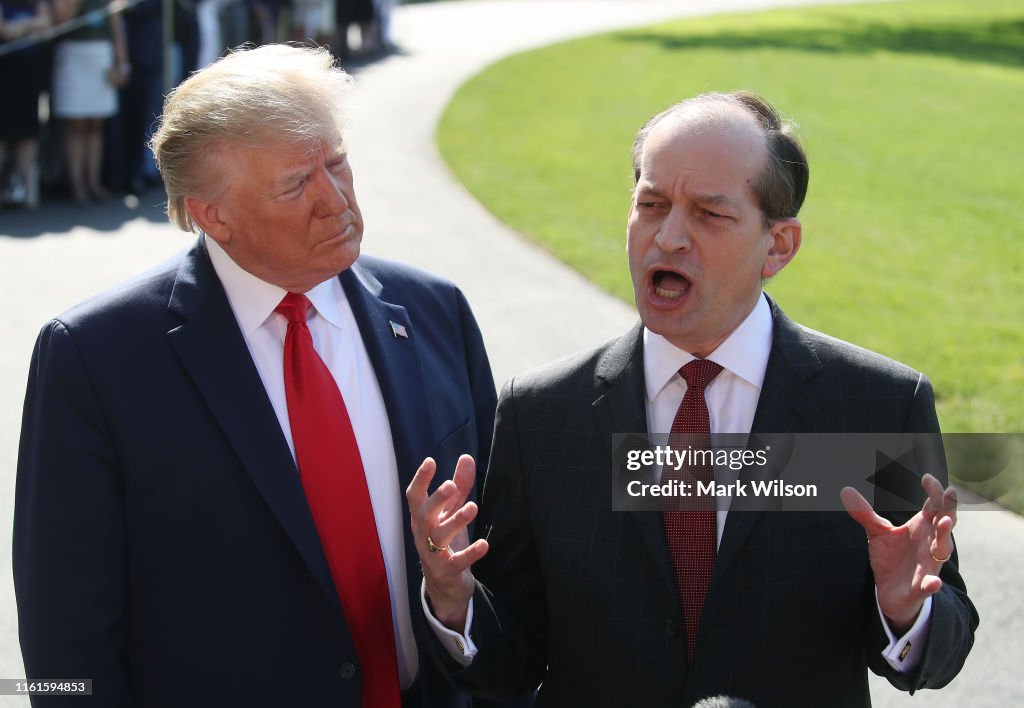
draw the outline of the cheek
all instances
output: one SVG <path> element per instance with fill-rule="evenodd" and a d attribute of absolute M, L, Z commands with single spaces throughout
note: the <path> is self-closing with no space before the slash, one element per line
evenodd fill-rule
<path fill-rule="evenodd" d="M 636 232 L 632 224 L 628 224 L 626 232 L 626 249 L 627 255 L 631 263 L 633 261 L 637 250 L 636 244 L 637 240 Z"/>
<path fill-rule="evenodd" d="M 631 222 L 628 226 L 626 243 L 627 253 L 631 262 L 635 261 L 638 263 L 644 259 L 651 247 L 653 240 L 647 232 L 651 230 L 643 228 L 635 222 Z"/>

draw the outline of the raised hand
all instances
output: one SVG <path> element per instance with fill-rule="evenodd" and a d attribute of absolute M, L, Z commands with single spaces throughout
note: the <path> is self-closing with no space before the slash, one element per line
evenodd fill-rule
<path fill-rule="evenodd" d="M 876 513 L 864 497 L 852 487 L 841 490 L 841 499 L 848 513 L 865 529 L 868 538 L 869 560 L 874 576 L 879 605 L 894 632 L 900 634 L 908 630 L 916 620 L 925 598 L 938 592 L 943 583 L 938 574 L 943 563 L 949 559 L 954 549 L 951 533 L 956 521 L 956 489 L 950 486 L 944 490 L 940 482 L 927 473 L 920 482 L 928 497 L 921 510 L 903 525 L 897 527 Z"/>
<path fill-rule="evenodd" d="M 475 583 L 470 567 L 488 552 L 487 540 L 480 539 L 469 545 L 467 526 L 477 515 L 478 507 L 474 502 L 466 500 L 473 487 L 475 476 L 475 462 L 471 456 L 462 454 L 457 463 L 453 478 L 442 483 L 433 494 L 427 495 L 430 482 L 436 471 L 436 462 L 429 457 L 424 460 L 406 491 L 411 517 L 411 529 L 426 584 L 426 593 L 435 617 L 448 628 L 461 633 L 464 629 L 469 603 L 474 591 Z"/>

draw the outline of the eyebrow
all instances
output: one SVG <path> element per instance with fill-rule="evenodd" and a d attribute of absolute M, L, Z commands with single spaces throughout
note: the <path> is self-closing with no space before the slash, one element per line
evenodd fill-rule
<path fill-rule="evenodd" d="M 278 182 L 279 187 L 285 187 L 298 180 L 307 177 L 316 169 L 316 165 L 311 166 L 307 164 L 297 168 L 285 174 Z M 323 151 L 325 163 L 330 164 L 337 162 L 347 156 L 347 151 L 343 145 L 340 145 L 329 152 Z"/>
<path fill-rule="evenodd" d="M 312 170 L 308 167 L 305 166 L 287 173 L 277 181 L 280 186 L 286 186 L 311 174 Z"/>
<path fill-rule="evenodd" d="M 659 189 L 649 182 L 639 182 L 635 188 L 635 195 L 654 196 L 663 196 Z"/>
<path fill-rule="evenodd" d="M 693 196 L 695 201 L 706 204 L 731 206 L 735 209 L 737 205 L 730 198 L 723 194 L 707 193 L 699 193 Z"/>
<path fill-rule="evenodd" d="M 721 205 L 730 207 L 734 209 L 739 209 L 738 205 L 726 195 L 718 193 L 697 193 L 692 196 L 692 200 L 699 203 L 711 205 Z M 649 197 L 662 197 L 663 193 L 654 185 L 649 182 L 639 182 L 635 189 L 635 194 L 638 198 Z"/>

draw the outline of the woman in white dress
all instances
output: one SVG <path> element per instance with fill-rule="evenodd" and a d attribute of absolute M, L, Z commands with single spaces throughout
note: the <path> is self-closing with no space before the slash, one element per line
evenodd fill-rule
<path fill-rule="evenodd" d="M 127 81 L 131 68 L 128 62 L 124 26 L 120 14 L 106 14 L 107 0 L 54 0 L 54 18 L 60 23 L 79 17 L 90 20 L 84 25 L 65 35 L 57 44 L 54 57 L 52 104 L 54 116 L 65 120 L 65 144 L 66 166 L 73 199 L 79 203 L 86 203 L 90 198 L 101 199 L 108 195 L 101 182 L 103 147 L 103 121 L 117 113 L 117 89 Z"/>

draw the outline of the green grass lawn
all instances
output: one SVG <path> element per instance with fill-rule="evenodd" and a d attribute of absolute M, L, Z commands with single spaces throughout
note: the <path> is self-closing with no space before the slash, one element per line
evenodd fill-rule
<path fill-rule="evenodd" d="M 635 131 L 648 116 L 686 96 L 709 90 L 752 89 L 798 121 L 811 166 L 811 184 L 803 212 L 804 245 L 797 259 L 768 288 L 792 317 L 805 324 L 894 357 L 928 373 L 935 385 L 943 429 L 952 432 L 1024 432 L 1024 148 L 1024 5 L 1017 0 L 919 0 L 914 2 L 777 11 L 679 21 L 570 42 L 502 60 L 463 86 L 443 116 L 438 135 L 441 151 L 459 179 L 497 216 L 625 301 L 632 297 L 623 247 L 631 184 L 629 150 Z M 1024 470 L 1014 490 L 1001 501 L 1024 511 Z"/>

